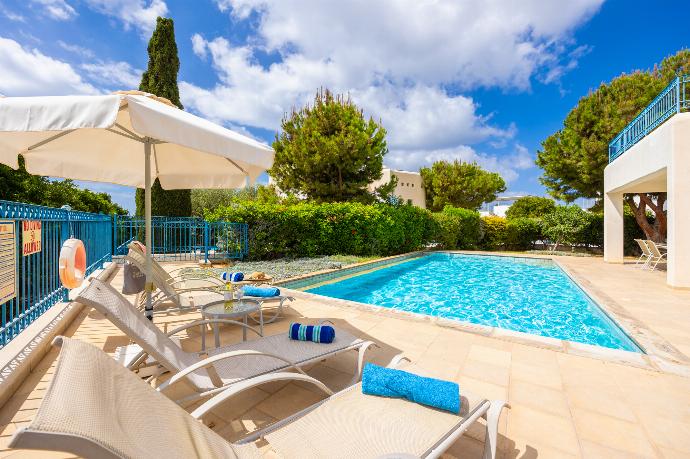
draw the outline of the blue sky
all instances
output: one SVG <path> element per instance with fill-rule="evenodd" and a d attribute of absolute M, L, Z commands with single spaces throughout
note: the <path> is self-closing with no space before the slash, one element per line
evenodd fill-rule
<path fill-rule="evenodd" d="M 136 87 L 147 61 L 146 45 L 158 14 L 174 18 L 181 65 L 179 77 L 182 99 L 186 109 L 270 143 L 285 111 L 310 101 L 319 86 L 350 94 L 368 115 L 381 120 L 388 131 L 389 152 L 384 163 L 395 168 L 413 170 L 439 159 L 475 161 L 507 178 L 509 192 L 544 194 L 534 160 L 541 141 L 559 128 L 565 115 L 587 91 L 623 72 L 649 68 L 664 57 L 690 45 L 686 31 L 690 4 L 682 1 L 600 0 L 541 1 L 477 0 L 424 2 L 395 0 L 335 2 L 318 0 L 150 0 L 0 0 L 0 93 L 7 96 L 57 94 L 100 93 Z M 133 190 L 113 185 L 87 184 L 90 188 L 111 193 L 116 201 L 133 209 Z"/>

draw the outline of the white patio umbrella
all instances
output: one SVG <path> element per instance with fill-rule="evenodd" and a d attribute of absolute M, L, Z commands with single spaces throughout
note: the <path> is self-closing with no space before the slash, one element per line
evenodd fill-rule
<path fill-rule="evenodd" d="M 273 164 L 274 151 L 266 145 L 177 108 L 166 100 L 136 90 L 108 95 L 90 96 L 12 97 L 0 98 L 0 163 L 18 169 L 18 154 L 23 155 L 27 172 L 39 175 L 111 183 L 145 188 L 146 268 L 147 285 L 151 278 L 151 183 L 157 177 L 163 189 L 214 188 L 235 188 L 244 186 L 247 180 L 252 181 Z M 146 309 L 147 317 L 153 314 L 149 292 Z"/>

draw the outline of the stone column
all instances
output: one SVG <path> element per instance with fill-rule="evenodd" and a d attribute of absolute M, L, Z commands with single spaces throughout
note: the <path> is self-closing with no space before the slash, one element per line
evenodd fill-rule
<path fill-rule="evenodd" d="M 667 282 L 670 286 L 680 288 L 690 288 L 690 118 L 686 117 L 676 116 L 673 135 L 673 146 L 670 166 L 667 172 L 667 188 L 668 192 L 667 211 L 667 237 L 668 253 Z"/>
<path fill-rule="evenodd" d="M 624 202 L 622 193 L 604 193 L 604 261 L 611 263 L 623 263 L 624 259 L 624 223 L 623 216 Z"/>

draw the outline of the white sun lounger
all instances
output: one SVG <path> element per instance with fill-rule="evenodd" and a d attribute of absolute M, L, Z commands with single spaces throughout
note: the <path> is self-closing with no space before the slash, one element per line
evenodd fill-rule
<path fill-rule="evenodd" d="M 495 459 L 498 421 L 504 402 L 491 402 L 462 393 L 461 415 L 456 415 L 403 400 L 364 395 L 359 384 L 332 395 L 323 401 L 246 438 L 240 443 L 230 443 L 199 421 L 209 410 L 246 389 L 267 382 L 283 380 L 296 380 L 310 383 L 329 393 L 323 384 L 303 374 L 276 373 L 245 381 L 242 387 L 232 387 L 208 401 L 191 415 L 117 364 L 98 348 L 73 339 L 58 337 L 53 343 L 62 347 L 51 383 L 35 416 L 29 425 L 16 432 L 10 442 L 10 448 L 62 451 L 84 457 L 113 458 L 242 458 L 258 458 L 270 453 L 283 458 L 437 458 L 481 417 L 487 418 L 484 459 Z M 266 441 L 261 450 L 253 440 L 258 437 Z"/>
<path fill-rule="evenodd" d="M 158 262 L 152 259 L 152 282 L 159 292 L 153 294 L 154 311 L 158 305 L 167 302 L 172 302 L 180 310 L 200 308 L 209 303 L 224 298 L 219 291 L 226 283 L 217 277 L 209 275 L 197 277 L 193 274 L 189 276 L 180 275 L 176 277 L 171 276 Z M 279 302 L 275 314 L 265 319 L 264 324 L 273 323 L 281 314 L 285 300 L 294 301 L 294 297 L 279 295 L 271 297 L 264 297 L 244 296 L 244 298 L 260 301 L 263 309 L 263 302 Z M 136 266 L 145 273 L 145 256 L 136 245 L 130 245 L 130 250 L 125 259 Z"/>
<path fill-rule="evenodd" d="M 649 248 L 650 254 L 650 258 L 647 265 L 651 271 L 654 271 L 659 263 L 663 261 L 667 256 L 667 252 L 661 252 L 658 245 L 654 241 L 650 240 L 645 241 Z"/>
<path fill-rule="evenodd" d="M 645 269 L 649 262 L 652 257 L 652 255 L 646 241 L 641 239 L 634 239 L 640 248 L 642 253 L 640 257 L 636 260 L 636 266 L 642 264 L 641 269 Z"/>
<path fill-rule="evenodd" d="M 145 366 L 156 364 L 173 373 L 172 377 L 160 386 L 161 391 L 185 378 L 197 393 L 177 401 L 185 403 L 217 393 L 226 387 L 255 376 L 277 371 L 292 369 L 302 372 L 301 367 L 347 351 L 358 351 L 358 359 L 353 381 L 360 379 L 366 349 L 375 343 L 357 338 L 343 329 L 338 329 L 333 343 L 316 343 L 289 339 L 287 332 L 261 338 L 259 331 L 240 322 L 221 319 L 198 320 L 178 328 L 166 334 L 151 322 L 114 288 L 95 278 L 79 295 L 75 300 L 99 311 L 126 335 L 139 346 L 125 353 L 129 355 L 128 360 L 120 363 L 133 370 Z M 259 338 L 206 351 L 209 357 L 203 358 L 197 353 L 185 352 L 170 336 L 186 329 L 204 326 L 215 323 L 226 323 L 245 327 L 260 336 Z"/>

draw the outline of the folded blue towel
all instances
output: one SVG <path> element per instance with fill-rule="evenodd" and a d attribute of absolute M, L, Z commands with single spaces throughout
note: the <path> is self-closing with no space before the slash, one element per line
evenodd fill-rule
<path fill-rule="evenodd" d="M 222 272 L 220 276 L 223 281 L 230 282 L 239 282 L 243 281 L 245 275 L 241 272 Z"/>
<path fill-rule="evenodd" d="M 308 341 L 312 341 L 316 343 L 332 343 L 335 337 L 335 331 L 333 327 L 326 325 L 305 325 L 298 323 L 291 323 L 289 330 L 289 338 L 295 340 Z"/>
<path fill-rule="evenodd" d="M 276 287 L 258 287 L 249 285 L 245 285 L 242 289 L 245 295 L 249 296 L 260 297 L 272 297 L 280 295 L 280 290 Z"/>
<path fill-rule="evenodd" d="M 362 379 L 362 390 L 364 394 L 396 398 L 403 398 L 413 402 L 459 414 L 460 408 L 460 394 L 458 384 L 453 382 L 424 377 L 411 373 L 399 370 L 381 367 L 375 364 L 367 363 L 364 368 Z"/>

